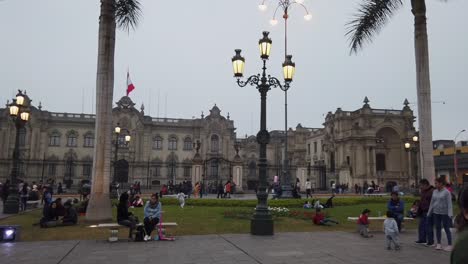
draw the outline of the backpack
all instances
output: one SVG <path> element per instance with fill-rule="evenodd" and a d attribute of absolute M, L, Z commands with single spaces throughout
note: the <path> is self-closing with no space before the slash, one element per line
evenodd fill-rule
<path fill-rule="evenodd" d="M 140 242 L 144 240 L 143 238 L 144 238 L 145 233 L 144 226 L 140 225 L 138 227 L 137 225 L 135 237 L 135 242 Z"/>

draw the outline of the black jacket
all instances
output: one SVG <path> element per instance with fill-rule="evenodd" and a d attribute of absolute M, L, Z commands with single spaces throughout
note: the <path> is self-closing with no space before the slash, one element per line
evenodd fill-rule
<path fill-rule="evenodd" d="M 128 208 L 126 204 L 124 203 L 119 203 L 117 209 L 117 221 L 119 222 L 124 220 L 128 220 L 131 214 L 132 213 L 128 212 Z"/>

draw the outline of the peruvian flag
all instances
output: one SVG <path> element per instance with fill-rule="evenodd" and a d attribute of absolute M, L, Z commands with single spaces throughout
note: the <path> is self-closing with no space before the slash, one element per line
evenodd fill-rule
<path fill-rule="evenodd" d="M 127 72 L 127 92 L 126 90 L 127 96 L 128 96 L 130 92 L 132 92 L 135 88 L 135 87 L 132 82 L 129 75 L 129 72 Z"/>

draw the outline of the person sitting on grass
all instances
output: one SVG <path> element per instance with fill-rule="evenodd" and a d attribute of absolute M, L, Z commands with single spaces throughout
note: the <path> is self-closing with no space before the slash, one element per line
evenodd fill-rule
<path fill-rule="evenodd" d="M 64 204 L 65 212 L 65 214 L 63 218 L 62 219 L 62 225 L 66 226 L 71 225 L 76 225 L 78 221 L 78 215 L 75 209 L 72 204 L 72 202 L 71 200 L 67 200 Z"/>
<path fill-rule="evenodd" d="M 369 213 L 372 212 L 368 209 L 364 209 L 362 213 L 359 217 L 357 222 L 358 230 L 359 234 L 363 237 L 368 238 L 372 237 L 372 235 L 368 233 L 368 230 L 370 223 L 368 219 Z"/>
<path fill-rule="evenodd" d="M 150 200 L 146 204 L 144 208 L 144 223 L 146 235 L 144 237 L 144 241 L 147 241 L 151 239 L 151 233 L 159 222 L 159 220 L 161 216 L 162 206 L 159 200 L 158 194 L 152 194 Z"/>
<path fill-rule="evenodd" d="M 312 207 L 311 203 L 309 202 L 311 201 L 306 201 L 303 206 L 304 209 L 311 209 Z"/>
<path fill-rule="evenodd" d="M 128 193 L 124 192 L 125 193 L 122 193 L 119 199 L 119 203 L 117 207 L 117 221 L 119 225 L 121 225 L 129 227 L 129 236 L 130 240 L 132 238 L 132 234 L 135 229 L 136 225 L 138 221 L 136 217 L 130 212 L 128 212 Z"/>
<path fill-rule="evenodd" d="M 322 209 L 317 209 L 314 218 L 313 216 L 313 221 L 315 225 L 321 225 L 328 226 L 332 226 L 332 222 L 334 224 L 338 224 L 338 221 L 337 221 L 324 216 L 326 215 L 320 210 Z"/>
<path fill-rule="evenodd" d="M 52 202 L 50 205 L 44 204 L 43 216 L 40 220 L 39 224 L 41 228 L 53 227 L 57 225 L 58 217 L 58 216 L 56 212 L 57 204 L 56 202 Z"/>
<path fill-rule="evenodd" d="M 144 203 L 141 197 L 137 195 L 136 195 L 133 201 L 131 206 L 134 207 L 143 207 Z"/>

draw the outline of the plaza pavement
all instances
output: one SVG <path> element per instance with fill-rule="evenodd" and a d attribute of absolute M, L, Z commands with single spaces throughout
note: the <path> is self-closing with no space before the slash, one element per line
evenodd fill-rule
<path fill-rule="evenodd" d="M 116 264 L 125 263 L 167 263 L 188 264 L 192 263 L 253 264 L 266 263 L 270 264 L 283 263 L 350 264 L 414 264 L 449 263 L 449 253 L 414 244 L 415 232 L 410 231 L 401 235 L 402 245 L 402 251 L 389 251 L 384 248 L 384 233 L 377 233 L 374 238 L 367 239 L 359 237 L 356 233 L 340 232 L 284 233 L 279 233 L 269 237 L 252 236 L 247 234 L 237 234 L 190 236 L 177 237 L 175 241 L 129 242 L 81 241 L 23 242 L 0 244 L 0 259 L 2 263 L 46 264 L 61 263 L 67 264 L 108 263 Z"/>

